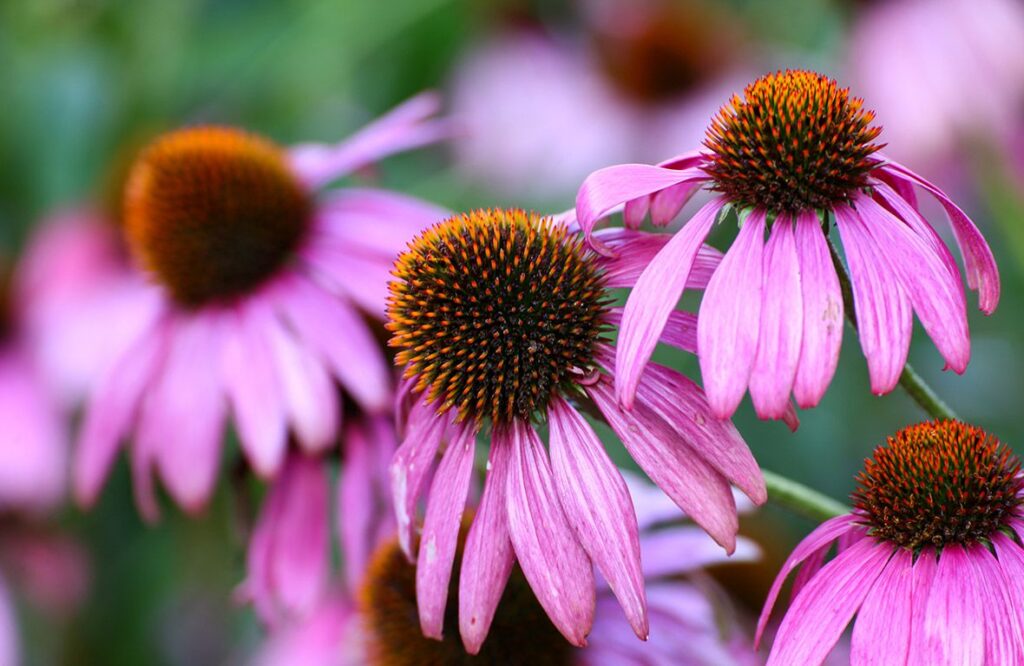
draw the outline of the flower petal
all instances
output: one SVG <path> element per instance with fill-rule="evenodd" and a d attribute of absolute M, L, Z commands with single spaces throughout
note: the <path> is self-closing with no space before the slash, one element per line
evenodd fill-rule
<path fill-rule="evenodd" d="M 616 395 L 627 408 L 631 405 L 644 368 L 649 360 L 667 320 L 679 301 L 699 250 L 724 204 L 723 199 L 715 199 L 704 206 L 680 231 L 676 233 L 641 273 L 627 301 L 616 349 Z"/>
<path fill-rule="evenodd" d="M 467 537 L 461 567 L 459 594 L 459 615 L 460 633 L 467 652 L 474 655 L 478 653 L 489 631 L 496 609 L 512 570 L 515 558 L 509 534 L 506 504 L 506 490 L 514 442 L 506 429 L 498 428 L 493 431 L 489 456 L 487 477 L 483 493 Z"/>
<path fill-rule="evenodd" d="M 697 354 L 697 317 L 696 313 L 674 310 L 670 314 L 665 326 L 658 341 L 677 348 L 692 354 Z M 608 323 L 615 328 L 621 326 L 623 309 L 619 307 L 610 307 L 607 312 L 605 317 Z"/>
<path fill-rule="evenodd" d="M 905 663 L 909 654 L 912 626 L 912 599 L 914 592 L 913 554 L 901 547 L 895 553 L 865 598 L 853 629 L 851 655 L 851 663 L 862 664 L 866 666 L 883 666 L 896 663 Z"/>
<path fill-rule="evenodd" d="M 516 422 L 512 427 L 512 456 L 507 488 L 507 504 L 509 533 L 523 572 L 540 603 L 556 627 L 570 643 L 578 647 L 584 646 L 593 622 L 595 603 L 595 591 L 592 565 L 569 524 L 560 504 L 544 449 L 532 426 Z"/>
<path fill-rule="evenodd" d="M 604 284 L 608 289 L 622 288 L 632 288 L 646 267 L 670 240 L 672 236 L 665 234 L 656 234 L 619 228 L 609 228 L 597 231 L 595 237 L 613 252 L 613 256 L 598 256 L 598 264 L 604 272 Z M 721 261 L 722 253 L 708 245 L 701 245 L 694 260 L 684 288 L 696 290 L 705 288 L 711 276 Z"/>
<path fill-rule="evenodd" d="M 784 215 L 776 218 L 764 252 L 761 314 L 757 348 L 750 379 L 750 392 L 752 401 L 759 418 L 782 419 L 789 405 L 789 396 L 793 386 L 801 348 L 803 323 L 803 301 L 800 280 L 800 268 L 792 219 Z"/>
<path fill-rule="evenodd" d="M 800 281 L 803 305 L 803 329 L 799 360 L 793 388 L 794 397 L 801 408 L 814 407 L 819 403 L 834 375 L 838 363 L 843 331 L 844 306 L 838 278 L 821 224 L 814 212 L 805 212 L 796 217 L 795 236 L 800 265 Z"/>
<path fill-rule="evenodd" d="M 591 427 L 565 400 L 557 396 L 548 408 L 549 448 L 556 489 L 566 516 L 578 539 L 619 600 L 634 631 L 640 639 L 646 639 L 649 628 L 647 618 L 643 575 L 640 562 L 640 542 L 636 516 L 627 486 Z"/>
<path fill-rule="evenodd" d="M 980 665 L 985 664 L 985 630 L 983 602 L 975 581 L 974 570 L 967 553 L 961 546 L 955 545 L 943 549 L 929 590 L 923 592 L 927 597 L 922 614 L 915 627 L 911 651 L 921 663 L 935 664 Z M 921 560 L 928 555 L 922 553 Z"/>
<path fill-rule="evenodd" d="M 895 386 L 904 367 L 909 349 L 912 320 L 911 304 L 884 252 L 874 241 L 860 216 L 850 206 L 836 206 L 835 213 L 849 268 L 855 305 L 858 335 L 868 365 L 872 391 L 879 395 L 891 391 Z"/>
<path fill-rule="evenodd" d="M 655 193 L 651 196 L 650 211 L 652 223 L 657 226 L 664 226 L 670 223 L 679 213 L 683 207 L 690 199 L 704 184 L 700 181 L 690 181 L 666 188 Z"/>
<path fill-rule="evenodd" d="M 1011 590 L 1013 583 L 1009 582 L 1001 564 L 985 545 L 975 544 L 968 547 L 968 558 L 974 569 L 974 582 L 979 594 L 984 615 L 985 629 L 985 664 L 1024 664 L 1024 637 L 1019 619 L 1021 611 Z"/>
<path fill-rule="evenodd" d="M 475 424 L 463 424 L 449 443 L 434 476 L 428 499 L 416 570 L 416 592 L 421 628 L 425 636 L 441 641 L 450 581 L 462 517 L 471 480 L 475 446 Z"/>
<path fill-rule="evenodd" d="M 411 558 L 416 506 L 424 483 L 431 468 L 447 424 L 447 419 L 435 414 L 433 405 L 426 404 L 425 396 L 421 396 L 412 409 L 406 429 L 406 434 L 389 467 L 398 529 L 399 542 L 404 553 Z"/>
<path fill-rule="evenodd" d="M 0 578 L 0 664 L 6 664 L 12 666 L 20 663 L 20 650 L 17 625 L 16 624 L 12 600 L 9 595 L 8 590 L 3 578 Z"/>

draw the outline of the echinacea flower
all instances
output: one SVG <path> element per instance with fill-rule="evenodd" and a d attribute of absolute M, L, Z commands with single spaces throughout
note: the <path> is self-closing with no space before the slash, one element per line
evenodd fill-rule
<path fill-rule="evenodd" d="M 639 466 L 697 523 L 730 552 L 735 548 L 737 517 L 730 481 L 758 504 L 766 499 L 763 476 L 745 443 L 729 421 L 714 419 L 700 388 L 681 373 L 652 364 L 640 385 L 634 410 L 623 410 L 612 395 L 612 345 L 605 337 L 619 313 L 610 304 L 608 288 L 628 287 L 657 244 L 635 231 L 615 232 L 607 237 L 622 249 L 615 259 L 599 258 L 566 224 L 519 210 L 491 209 L 456 215 L 419 235 L 395 263 L 388 326 L 412 404 L 404 419 L 404 439 L 391 466 L 401 549 L 412 556 L 417 502 L 428 488 L 416 573 L 420 619 L 425 636 L 441 638 L 460 523 L 472 477 L 477 435 L 486 430 L 489 447 L 486 484 L 468 535 L 459 580 L 459 629 L 468 652 L 476 653 L 483 643 L 515 559 L 552 622 L 573 645 L 584 645 L 594 617 L 594 565 L 606 577 L 638 637 L 648 636 L 648 620 L 635 513 L 624 481 L 578 406 L 591 405 L 611 426 Z M 665 337 L 685 347 L 692 338 L 692 319 L 678 318 Z M 699 287 L 719 257 L 712 251 L 701 253 L 694 286 Z M 541 423 L 548 425 L 548 451 L 536 429 Z M 448 442 L 434 470 L 442 442 Z"/>
<path fill-rule="evenodd" d="M 124 226 L 132 256 L 153 279 L 158 306 L 140 335 L 121 352 L 91 391 L 75 461 L 75 492 L 80 504 L 91 505 L 99 492 L 122 439 L 129 438 L 137 502 L 147 520 L 157 517 L 152 476 L 156 470 L 175 502 L 191 513 L 204 507 L 214 486 L 229 406 L 243 453 L 258 474 L 271 478 L 282 465 L 290 433 L 305 452 L 322 452 L 334 442 L 341 416 L 334 379 L 363 411 L 381 411 L 390 404 L 390 373 L 385 359 L 357 307 L 380 317 L 385 299 L 388 265 L 403 241 L 443 215 L 437 207 L 381 190 L 348 188 L 318 195 L 327 184 L 388 154 L 437 140 L 449 131 L 445 122 L 431 119 L 438 106 L 434 96 L 414 98 L 337 146 L 301 145 L 286 150 L 261 137 L 228 127 L 197 127 L 175 131 L 160 137 L 138 156 L 125 185 Z"/>
<path fill-rule="evenodd" d="M 616 358 L 617 397 L 627 407 L 633 404 L 644 368 L 679 299 L 699 248 L 725 209 L 736 209 L 741 221 L 740 231 L 708 284 L 699 311 L 697 341 L 703 384 L 716 417 L 731 416 L 749 387 L 755 409 L 762 418 L 780 418 L 787 410 L 791 393 L 802 408 L 818 404 L 835 372 L 843 328 L 843 298 L 827 235 L 834 217 L 849 268 L 859 338 L 868 366 L 872 391 L 878 395 L 893 390 L 905 365 L 915 313 L 951 370 L 964 372 L 971 354 L 961 273 L 943 241 L 918 210 L 915 186 L 929 192 L 944 207 L 964 258 L 968 286 L 979 291 L 979 308 L 988 315 L 999 300 L 999 276 L 989 245 L 967 215 L 938 188 L 905 167 L 880 155 L 872 113 L 830 78 L 805 71 L 787 71 L 763 76 L 726 104 L 710 124 L 704 148 L 655 165 L 614 165 L 591 174 L 579 189 L 576 212 L 582 229 L 591 238 L 596 221 L 623 204 L 626 227 L 636 228 L 648 213 L 656 225 L 668 224 L 696 191 L 706 187 L 717 195 L 688 220 L 642 272 L 626 304 Z"/>
<path fill-rule="evenodd" d="M 1024 481 L 1018 460 L 1006 446 L 978 427 L 954 421 L 935 421 L 907 427 L 875 450 L 858 479 L 853 513 L 827 520 L 801 542 L 786 561 L 768 596 L 759 625 L 760 636 L 787 575 L 803 563 L 794 597 L 776 635 L 768 664 L 820 664 L 855 616 L 851 652 L 851 664 L 926 664 L 931 665 L 1024 664 L 1024 547 L 1020 546 L 1024 525 Z M 838 540 L 838 555 L 825 565 L 826 555 Z"/>
<path fill-rule="evenodd" d="M 492 622 L 490 634 L 475 657 L 468 655 L 458 636 L 448 635 L 441 642 L 423 636 L 417 617 L 416 567 L 406 559 L 394 537 L 380 546 L 370 563 L 358 572 L 358 597 L 343 592 L 330 597 L 305 620 L 275 627 L 253 662 L 261 666 L 283 666 L 299 663 L 310 666 L 344 666 L 479 663 L 596 665 L 615 663 L 698 666 L 754 665 L 758 661 L 745 632 L 722 590 L 703 574 L 702 569 L 729 561 L 749 561 L 760 557 L 758 546 L 740 536 L 735 554 L 729 559 L 701 529 L 679 522 L 684 516 L 661 491 L 633 475 L 623 473 L 637 508 L 644 575 L 650 583 L 651 635 L 648 642 L 636 641 L 629 623 L 624 620 L 607 585 L 599 581 L 594 629 L 587 649 L 574 649 L 554 628 L 520 570 L 513 570 Z M 451 622 L 456 620 L 458 585 L 454 581 L 446 588 Z M 460 542 L 465 541 L 466 529 L 461 528 Z"/>

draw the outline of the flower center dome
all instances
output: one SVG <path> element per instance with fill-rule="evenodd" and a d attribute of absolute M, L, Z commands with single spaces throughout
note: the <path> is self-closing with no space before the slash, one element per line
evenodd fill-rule
<path fill-rule="evenodd" d="M 870 156 L 883 146 L 871 142 L 881 133 L 881 127 L 871 126 L 875 113 L 863 109 L 862 99 L 850 97 L 849 89 L 839 87 L 835 81 L 817 73 L 793 70 L 767 75 L 748 85 L 742 98 L 736 96 L 719 111 L 708 129 L 705 145 L 712 153 L 704 168 L 714 181 L 716 189 L 741 205 L 762 207 L 772 212 L 793 212 L 806 209 L 828 209 L 851 200 L 854 193 L 867 187 L 867 175 L 877 162 Z"/>
<path fill-rule="evenodd" d="M 571 663 L 573 651 L 548 618 L 518 567 L 514 569 L 498 606 L 487 637 L 477 655 L 466 654 L 458 634 L 458 585 L 461 548 L 451 580 L 445 618 L 446 631 L 443 640 L 438 641 L 424 637 L 419 623 L 416 596 L 416 570 L 393 541 L 379 550 L 369 568 L 361 593 L 361 609 L 366 622 L 370 664 L 377 666 L 418 666 L 426 664 L 532 664 L 554 666 Z"/>
<path fill-rule="evenodd" d="M 602 278 L 593 255 L 561 226 L 535 214 L 517 210 L 489 209 L 458 215 L 433 227 L 415 239 L 396 262 L 388 307 L 391 345 L 399 349 L 395 362 L 406 365 L 406 377 L 419 376 L 419 390 L 427 390 L 429 399 L 441 401 L 441 410 L 458 409 L 458 419 L 490 417 L 494 423 L 506 423 L 516 418 L 526 419 L 543 410 L 556 392 L 572 390 L 573 377 L 591 368 L 594 350 L 602 329 L 607 303 Z"/>
<path fill-rule="evenodd" d="M 967 544 L 985 540 L 1019 514 L 1023 485 L 1019 461 L 1006 446 L 980 428 L 955 421 L 948 420 L 923 423 L 903 429 L 875 450 L 858 479 L 859 486 L 852 496 L 855 506 L 874 536 L 913 550 L 929 545 L 939 547 L 951 544 Z"/>
<path fill-rule="evenodd" d="M 179 130 L 162 136 L 143 151 L 130 170 L 125 189 L 125 228 L 135 258 L 162 283 L 179 303 L 192 306 L 245 294 L 274 274 L 295 249 L 307 230 L 313 202 L 289 168 L 283 151 L 272 142 L 236 129 L 217 127 L 202 127 Z"/>

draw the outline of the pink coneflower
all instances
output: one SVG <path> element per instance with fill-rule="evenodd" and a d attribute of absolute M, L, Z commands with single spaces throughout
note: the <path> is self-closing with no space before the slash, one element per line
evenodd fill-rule
<path fill-rule="evenodd" d="M 799 544 L 784 565 L 768 597 L 759 624 L 760 636 L 787 575 L 803 562 L 792 603 L 774 639 L 769 664 L 816 664 L 822 662 L 856 613 L 852 637 L 851 664 L 1024 664 L 1024 548 L 1020 545 L 1024 516 L 1024 484 L 1019 461 L 1005 445 L 979 428 L 954 421 L 936 421 L 905 428 L 875 450 L 858 479 L 853 513 L 826 521 Z M 839 545 L 839 554 L 828 564 L 823 563 L 834 541 Z"/>
<path fill-rule="evenodd" d="M 740 536 L 734 556 L 729 559 L 701 529 L 680 522 L 683 516 L 661 491 L 629 474 L 624 474 L 636 506 L 644 561 L 643 574 L 648 581 L 651 604 L 651 636 L 649 642 L 636 641 L 608 586 L 599 580 L 594 630 L 587 649 L 574 649 L 552 625 L 521 572 L 514 570 L 498 606 L 489 636 L 474 660 L 468 655 L 458 637 L 450 635 L 440 642 L 423 637 L 417 617 L 416 567 L 407 560 L 394 538 L 380 546 L 369 567 L 358 572 L 360 583 L 358 599 L 345 594 L 332 595 L 304 621 L 276 627 L 254 661 L 261 666 L 280 666 L 299 663 L 315 666 L 409 666 L 423 664 L 482 663 L 596 665 L 619 663 L 662 665 L 722 666 L 757 663 L 757 658 L 727 597 L 701 570 L 728 561 L 750 561 L 760 556 L 758 546 Z M 451 620 L 455 621 L 458 585 L 453 582 L 448 588 Z"/>
<path fill-rule="evenodd" d="M 608 288 L 629 286 L 658 243 L 645 243 L 645 234 L 626 230 L 608 236 L 622 251 L 613 259 L 604 259 L 584 248 L 582 239 L 564 225 L 525 211 L 491 209 L 454 216 L 417 237 L 395 263 L 388 326 L 413 404 L 403 420 L 406 434 L 393 463 L 392 475 L 401 546 L 411 556 L 417 506 L 443 441 L 447 443 L 430 483 L 416 572 L 420 618 L 425 635 L 440 639 L 460 522 L 472 476 L 476 437 L 486 427 L 490 445 L 486 486 L 467 539 L 459 583 L 459 628 L 468 652 L 477 653 L 484 640 L 515 559 L 555 625 L 573 645 L 583 645 L 594 619 L 594 564 L 610 583 L 638 637 L 648 636 L 648 620 L 634 511 L 624 482 L 578 406 L 590 406 L 608 422 L 641 468 L 723 547 L 733 551 L 738 521 L 730 481 L 757 503 L 765 501 L 765 484 L 753 456 L 731 422 L 714 419 L 701 389 L 689 379 L 665 367 L 652 365 L 640 385 L 634 410 L 622 410 L 612 394 L 612 346 L 605 336 L 618 314 L 610 304 Z M 685 347 L 692 336 L 692 319 L 678 317 L 665 338 Z M 699 287 L 718 258 L 715 252 L 701 252 L 693 286 Z M 550 455 L 535 426 L 547 423 Z"/>
<path fill-rule="evenodd" d="M 623 204 L 626 227 L 637 228 L 649 211 L 654 224 L 667 225 L 695 192 L 704 187 L 718 194 L 679 230 L 641 273 L 625 307 L 616 359 L 618 399 L 627 407 L 633 404 L 643 370 L 682 293 L 699 247 L 726 210 L 735 210 L 741 222 L 739 233 L 707 286 L 700 309 L 696 339 L 704 385 L 715 416 L 732 415 L 748 387 L 757 413 L 765 419 L 784 416 L 791 392 L 802 408 L 818 404 L 835 372 L 843 328 L 843 297 L 826 234 L 834 217 L 849 268 L 859 336 L 875 394 L 887 393 L 897 384 L 909 349 L 914 312 L 952 370 L 963 373 L 971 354 L 961 274 L 947 247 L 917 209 L 915 185 L 934 195 L 946 210 L 965 260 L 968 286 L 979 291 L 981 311 L 991 314 L 999 299 L 999 276 L 991 251 L 973 222 L 940 190 L 905 167 L 878 155 L 880 128 L 870 126 L 874 116 L 831 79 L 804 71 L 786 71 L 761 77 L 723 107 L 710 126 L 704 148 L 656 165 L 628 164 L 601 169 L 587 178 L 577 196 L 577 215 L 582 228 L 589 238 L 597 220 Z"/>
<path fill-rule="evenodd" d="M 303 145 L 286 150 L 264 139 L 233 128 L 203 127 L 179 130 L 159 138 L 138 156 L 125 186 L 124 225 L 131 253 L 156 283 L 154 317 L 97 382 L 87 408 L 75 468 L 75 491 L 80 504 L 91 504 L 99 492 L 122 438 L 130 437 L 137 500 L 143 514 L 152 520 L 157 514 L 151 475 L 155 468 L 175 501 L 190 512 L 203 508 L 213 488 L 229 406 L 242 449 L 255 471 L 269 478 L 281 467 L 290 433 L 305 452 L 321 452 L 334 441 L 341 416 L 334 383 L 335 378 L 362 410 L 379 411 L 390 403 L 390 375 L 385 358 L 356 306 L 380 316 L 385 299 L 388 265 L 403 241 L 442 215 L 438 208 L 386 191 L 348 188 L 320 197 L 316 193 L 332 181 L 391 153 L 434 141 L 448 131 L 447 125 L 429 118 L 437 109 L 436 99 L 426 95 L 410 101 L 337 146 Z"/>

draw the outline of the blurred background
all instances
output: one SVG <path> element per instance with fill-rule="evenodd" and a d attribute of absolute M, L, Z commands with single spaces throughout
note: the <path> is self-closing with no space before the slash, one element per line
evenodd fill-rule
<path fill-rule="evenodd" d="M 974 217 L 995 251 L 1003 279 L 1002 303 L 993 317 L 982 317 L 969 296 L 974 357 L 964 377 L 944 373 L 939 355 L 918 326 L 910 360 L 960 414 L 1017 447 L 1024 435 L 1024 66 L 1024 8 L 1018 0 L 790 0 L 758 1 L 588 0 L 568 1 L 374 0 L 14 0 L 0 3 L 0 256 L 9 265 L 38 225 L 61 210 L 88 208 L 117 220 L 120 180 L 134 152 L 157 133 L 185 124 L 222 123 L 245 127 L 284 143 L 338 140 L 384 110 L 424 89 L 440 90 L 463 131 L 448 145 L 389 160 L 369 178 L 454 209 L 502 203 L 552 212 L 570 208 L 582 177 L 596 168 L 623 161 L 658 161 L 698 146 L 711 113 L 754 77 L 779 68 L 806 67 L 832 75 L 877 111 L 888 153 L 937 182 Z M 67 534 L 81 563 L 81 575 L 61 587 L 77 590 L 68 603 L 28 603 L 25 561 L 0 562 L 15 593 L 30 664 L 240 664 L 261 633 L 252 614 L 233 603 L 232 590 L 243 577 L 244 537 L 237 516 L 245 508 L 226 482 L 202 520 L 188 520 L 171 509 L 157 527 L 143 526 L 134 507 L 124 461 L 97 507 L 84 515 L 69 509 L 37 529 Z M 735 419 L 761 464 L 841 499 L 849 493 L 862 460 L 887 434 L 924 416 L 899 390 L 884 398 L 870 395 L 865 363 L 848 329 L 840 368 L 820 407 L 803 414 L 799 431 L 756 420 L 747 401 Z M 768 507 L 746 527 L 775 558 L 813 525 Z M 755 603 L 778 561 L 734 581 Z M 697 377 L 692 358 L 670 359 Z"/>

